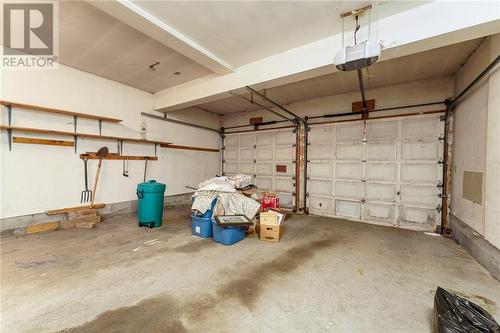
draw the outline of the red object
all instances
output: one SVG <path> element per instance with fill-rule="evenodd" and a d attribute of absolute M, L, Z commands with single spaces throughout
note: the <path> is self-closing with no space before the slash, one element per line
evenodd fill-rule
<path fill-rule="evenodd" d="M 271 208 L 279 208 L 279 198 L 275 196 L 264 196 L 261 201 L 262 203 L 262 210 L 268 209 Z"/>

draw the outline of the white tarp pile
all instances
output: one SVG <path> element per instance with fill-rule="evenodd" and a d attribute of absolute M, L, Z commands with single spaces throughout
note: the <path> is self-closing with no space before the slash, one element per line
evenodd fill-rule
<path fill-rule="evenodd" d="M 215 210 L 220 215 L 244 215 L 251 220 L 257 213 L 260 207 L 258 202 L 238 192 L 237 189 L 245 188 L 246 186 L 251 185 L 251 177 L 246 175 L 239 174 L 232 177 L 218 177 L 210 179 L 199 184 L 198 189 L 193 196 L 194 200 L 192 206 L 192 210 L 198 214 L 203 214 L 210 209 L 214 199 L 217 199 L 217 206 Z"/>

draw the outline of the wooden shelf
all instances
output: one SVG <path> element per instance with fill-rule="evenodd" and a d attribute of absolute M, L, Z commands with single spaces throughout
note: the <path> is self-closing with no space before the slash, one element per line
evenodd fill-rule
<path fill-rule="evenodd" d="M 154 160 L 154 161 L 158 160 L 158 157 L 150 156 L 131 156 L 119 155 L 111 154 L 102 159 L 107 160 Z M 85 154 L 80 154 L 80 159 L 100 159 L 95 153 L 87 154 L 89 153 Z"/>
<path fill-rule="evenodd" d="M 13 137 L 13 143 L 33 144 L 48 145 L 57 146 L 74 147 L 74 141 L 50 140 L 34 138 L 18 137 Z"/>
<path fill-rule="evenodd" d="M 69 111 L 45 107 L 26 104 L 13 102 L 9 101 L 0 100 L 1 105 L 7 106 L 33 111 L 52 113 L 69 116 L 75 116 L 80 118 L 91 119 L 109 122 L 114 123 L 118 123 L 123 120 L 119 119 L 108 117 L 93 115 L 82 113 Z"/>
<path fill-rule="evenodd" d="M 214 148 L 208 148 L 191 146 L 187 146 L 168 144 L 169 145 L 160 144 L 160 147 L 163 148 L 171 149 L 190 150 L 197 151 L 214 152 L 218 152 L 221 150 Z"/>
<path fill-rule="evenodd" d="M 154 140 L 149 140 L 129 138 L 126 137 L 112 136 L 94 134 L 78 133 L 63 131 L 32 128 L 11 126 L 0 125 L 0 129 L 6 130 L 19 131 L 29 133 L 47 134 L 73 137 L 86 138 L 105 140 L 112 140 L 135 143 L 148 144 L 162 145 L 166 146 L 171 144 L 170 142 L 166 142 Z"/>

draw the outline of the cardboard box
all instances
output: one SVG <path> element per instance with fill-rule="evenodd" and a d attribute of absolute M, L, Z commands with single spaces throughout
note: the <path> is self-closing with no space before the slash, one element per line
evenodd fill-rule
<path fill-rule="evenodd" d="M 274 242 L 279 242 L 283 234 L 284 228 L 284 224 L 285 214 L 279 213 L 275 211 L 260 212 L 260 240 Z"/>

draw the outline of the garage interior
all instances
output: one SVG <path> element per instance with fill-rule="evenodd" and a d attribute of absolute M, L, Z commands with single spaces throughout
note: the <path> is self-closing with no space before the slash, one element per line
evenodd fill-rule
<path fill-rule="evenodd" d="M 122 1 L 52 1 L 55 66 L 13 66 L 13 57 L 43 56 L 27 49 L 14 54 L 14 39 L 4 34 L 1 79 L 2 118 L 0 126 L 1 332 L 436 332 L 436 299 L 438 286 L 479 306 L 500 322 L 500 50 L 500 3 L 494 1 L 434 2 L 300 1 L 296 2 Z M 223 224 L 238 215 L 249 227 Z M 16 10 L 3 4 L 4 16 Z M 363 55 L 348 53 L 363 45 Z"/>

